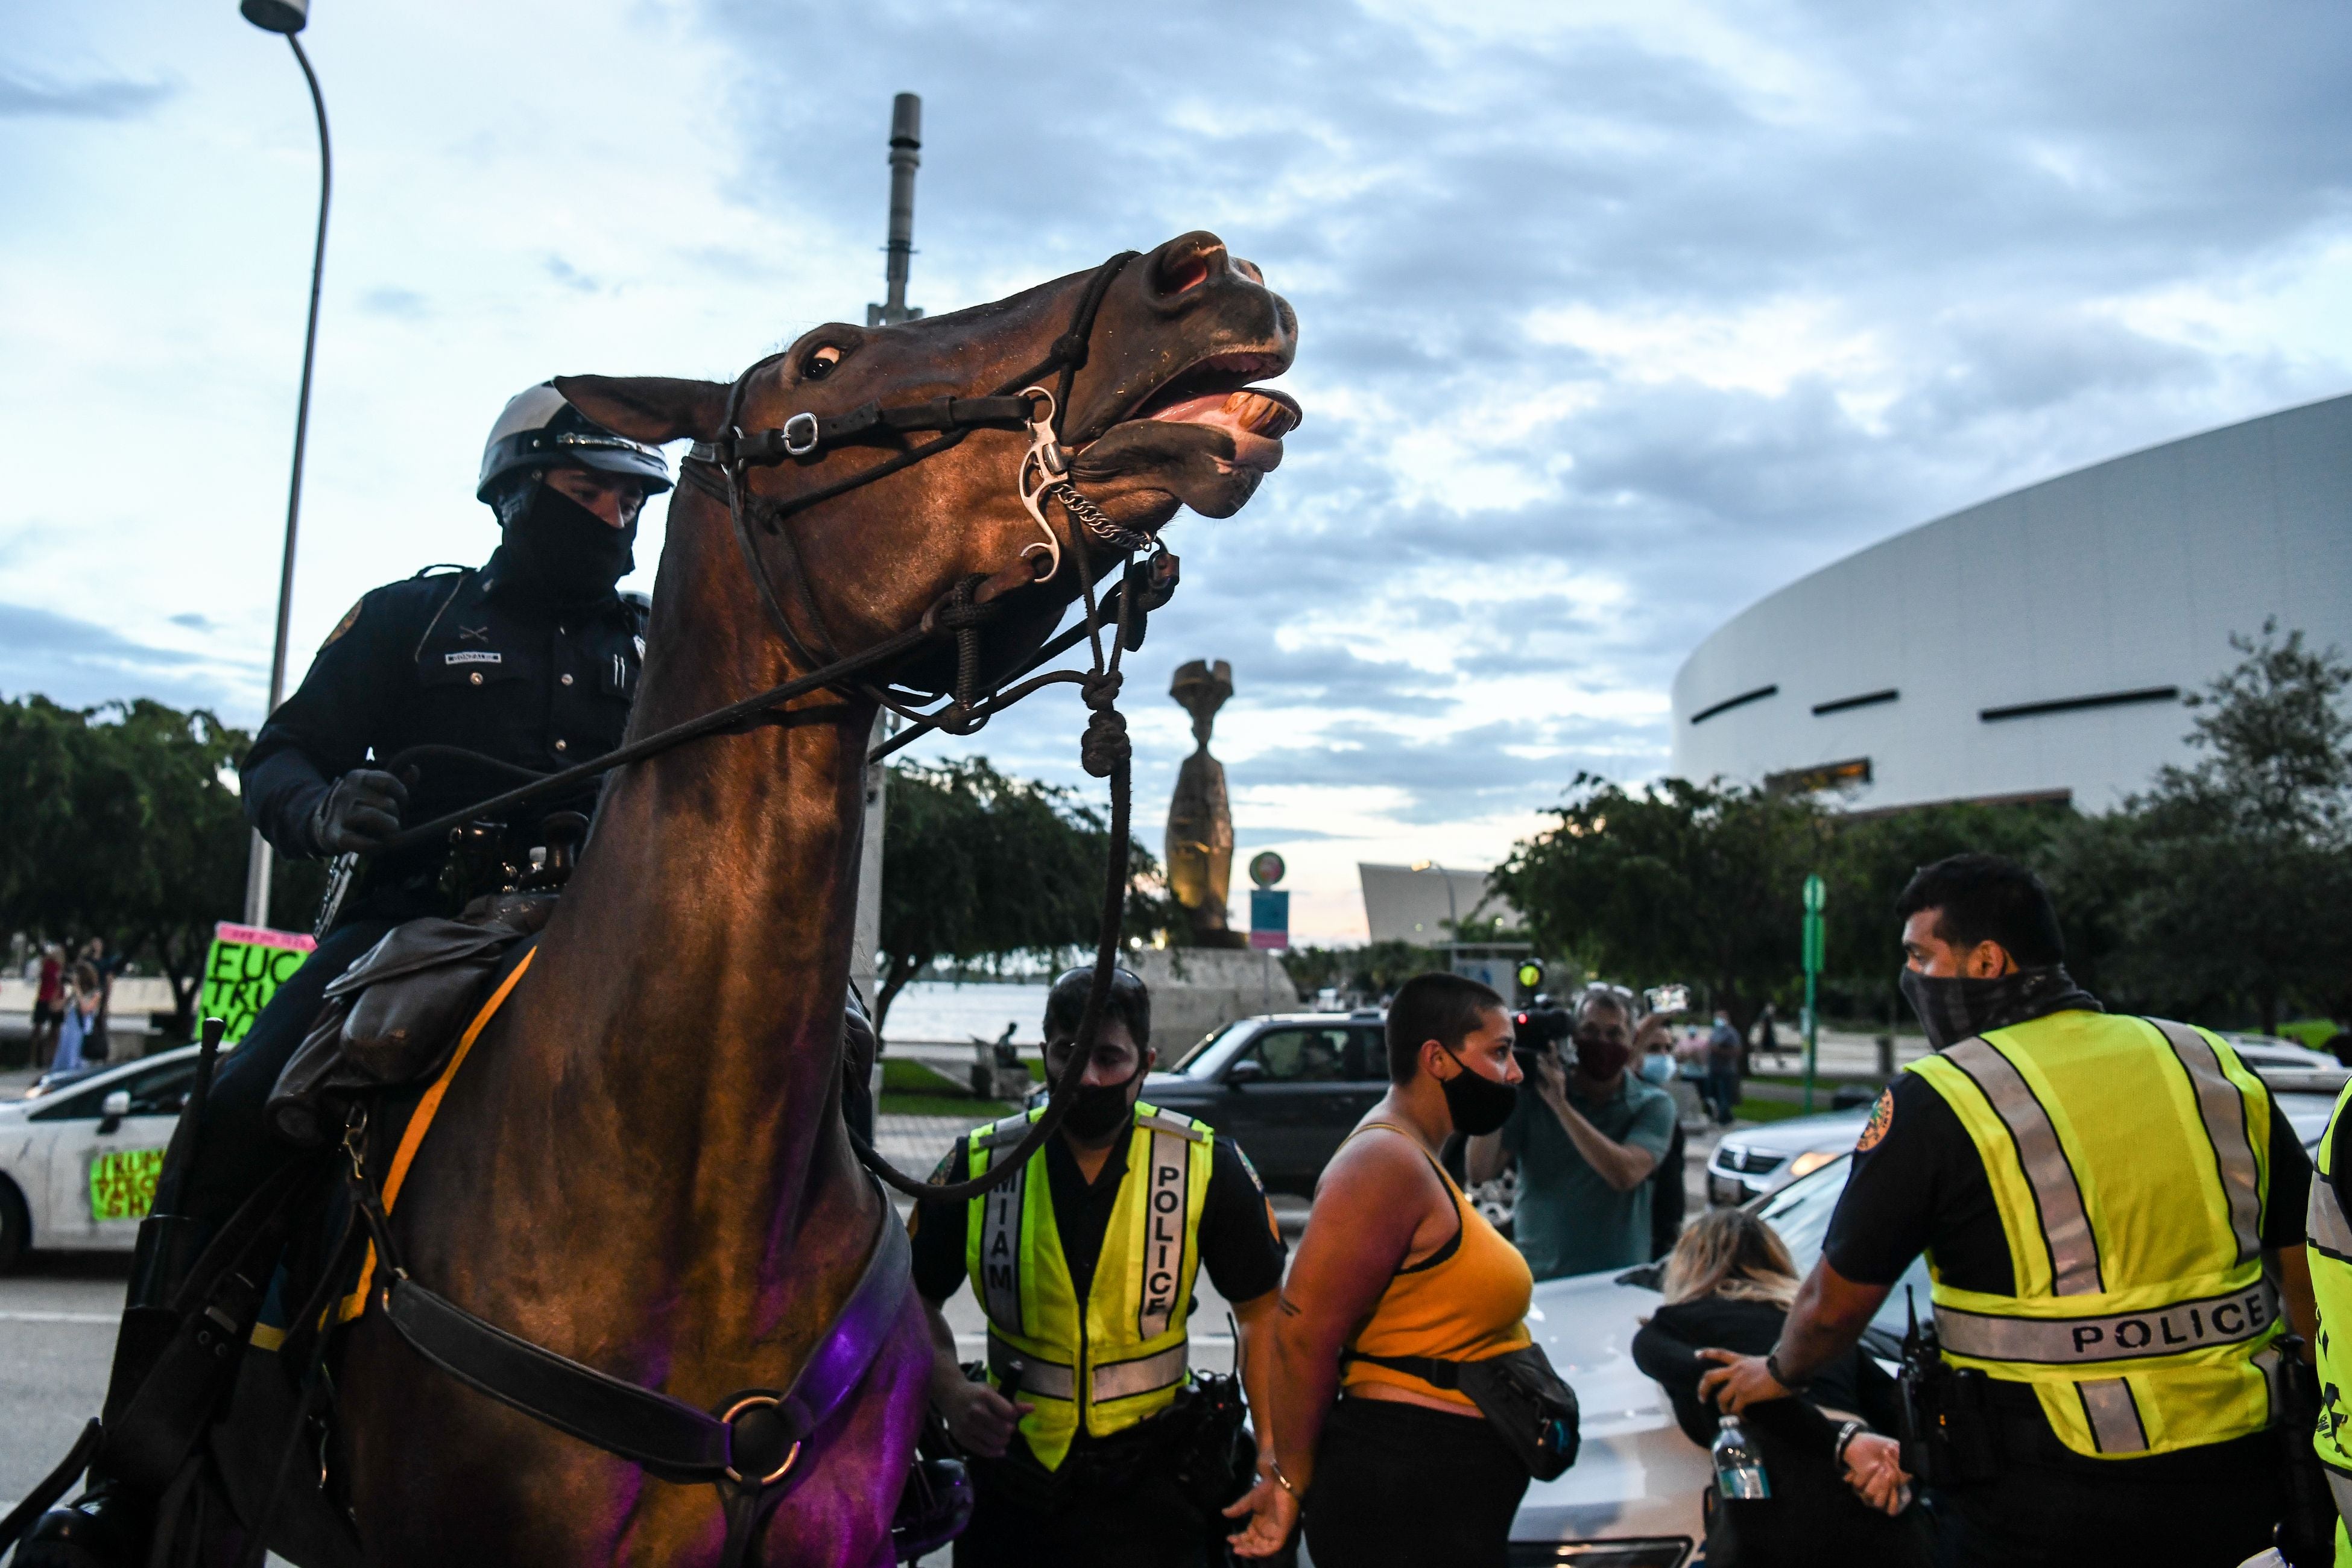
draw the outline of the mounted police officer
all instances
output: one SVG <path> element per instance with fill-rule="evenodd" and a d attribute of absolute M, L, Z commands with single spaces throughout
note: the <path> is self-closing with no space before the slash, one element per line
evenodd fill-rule
<path fill-rule="evenodd" d="M 1906 1398 L 1916 1413 L 1905 1463 L 1923 1468 L 1944 1564 L 2237 1564 L 2264 1549 L 2284 1510 L 2277 1436 L 2280 1341 L 2288 1322 L 2311 1336 L 2311 1279 L 2299 1245 L 2311 1163 L 2271 1092 L 2219 1036 L 2184 1025 L 2108 1014 L 2066 975 L 2055 909 L 2032 874 L 1996 857 L 1962 854 L 1921 869 L 1897 901 L 1908 968 L 1900 978 L 1934 1048 L 1882 1096 L 1862 1137 L 1822 1255 L 1769 1357 L 1704 1352 L 1726 1363 L 1701 1380 L 1727 1411 L 1782 1395 L 1857 1340 L 1916 1256 L 1928 1253 L 1938 1361 L 1919 1352 L 1906 1368 Z"/>
<path fill-rule="evenodd" d="M 240 768 L 244 805 L 251 823 L 282 855 L 310 858 L 381 850 L 403 826 L 463 809 L 520 781 L 601 755 L 621 743 L 642 662 L 644 608 L 614 587 L 629 569 L 645 499 L 671 486 L 662 454 L 591 423 L 548 382 L 513 397 L 491 429 L 476 496 L 496 512 L 504 538 L 479 570 L 430 571 L 369 592 L 334 626 L 299 688 L 270 716 Z M 454 912 L 479 886 L 480 873 L 437 843 L 372 857 L 321 942 L 222 1062 L 199 1129 L 181 1128 L 160 1176 L 157 1213 L 194 1216 L 172 1231 L 152 1222 L 143 1229 L 103 1417 L 111 1426 L 138 1390 L 176 1321 L 161 1307 L 208 1236 L 293 1154 L 266 1126 L 263 1109 L 281 1070 L 310 1028 L 326 986 L 401 921 Z M 144 1561 L 151 1500 L 108 1478 L 103 1449 L 84 1498 L 43 1518 L 17 1551 L 18 1568 L 70 1568 Z M 599 785 L 593 779 L 471 833 L 485 864 L 521 861 L 547 841 L 548 819 L 562 812 L 593 813 Z M 385 767 L 404 751 L 429 744 L 481 754 L 491 765 L 432 755 L 400 777 Z"/>
<path fill-rule="evenodd" d="M 1139 1098 L 1151 1063 L 1149 994 L 1138 976 L 1119 969 L 1075 1103 L 1061 1129 L 1011 1182 L 967 1204 L 920 1203 L 913 1218 L 915 1278 L 934 1338 L 933 1405 L 971 1458 L 975 1512 L 954 1549 L 958 1568 L 983 1565 L 1193 1565 L 1224 1561 L 1221 1507 L 1245 1489 L 1246 1471 L 1221 1493 L 1202 1485 L 1203 1472 L 1219 1472 L 1215 1425 L 1198 1421 L 1187 1328 L 1200 1268 L 1234 1307 L 1241 1375 L 1252 1410 L 1267 1409 L 1269 1333 L 1286 1252 L 1260 1184 L 1239 1148 L 1196 1120 L 1155 1109 Z M 1023 1140 L 1043 1107 L 977 1130 L 956 1142 L 933 1180 L 977 1178 Z M 1045 1067 L 1055 1082 L 1069 1061 L 1093 971 L 1068 972 L 1048 994 Z M 988 1319 L 984 1381 L 967 1378 L 942 1307 L 969 1277 Z"/>

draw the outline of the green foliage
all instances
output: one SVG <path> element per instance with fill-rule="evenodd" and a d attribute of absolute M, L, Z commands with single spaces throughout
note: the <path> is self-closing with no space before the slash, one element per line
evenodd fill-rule
<path fill-rule="evenodd" d="M 10 927 L 56 935 L 103 934 L 121 952 L 152 958 L 173 982 L 183 1014 L 192 1002 L 214 921 L 235 918 L 241 907 L 247 833 L 236 795 L 224 779 L 249 742 L 205 710 L 184 713 L 145 698 L 73 710 L 33 696 L 0 704 L 0 916 Z"/>
<path fill-rule="evenodd" d="M 1098 938 L 1108 830 L 1102 816 L 1061 787 L 1003 776 L 981 757 L 935 765 L 894 764 L 887 787 L 880 942 L 881 973 L 876 1021 L 878 1033 L 897 994 L 928 964 L 943 961 L 964 963 L 1024 955 L 1048 959 L 1093 948 Z M 1130 838 L 1125 931 L 1146 936 L 1169 925 L 1171 905 L 1155 891 L 1160 868 L 1146 849 Z"/>
<path fill-rule="evenodd" d="M 1326 988 L 1352 992 L 1370 1000 L 1386 996 L 1412 975 L 1448 967 L 1445 954 L 1440 951 L 1394 940 L 1346 949 L 1296 948 L 1284 951 L 1280 959 L 1293 984 L 1307 996 Z"/>
<path fill-rule="evenodd" d="M 1678 981 L 1703 984 L 1743 1030 L 1772 990 L 1799 964 L 1801 881 L 1824 858 L 1830 830 L 1825 814 L 1810 800 L 1738 786 L 1669 779 L 1632 792 L 1591 774 L 1579 774 L 1565 805 L 1553 808 L 1560 825 L 1520 843 L 1495 876 L 1495 889 L 1524 913 L 1530 933 L 1544 948 L 1573 953 L 1598 972 L 1639 986 Z"/>
<path fill-rule="evenodd" d="M 2136 987 L 2200 1011 L 2231 1003 L 2253 1013 L 2264 1032 L 2275 1032 L 2283 1005 L 2293 996 L 2318 1000 L 2344 1016 L 2352 994 L 2352 727 L 2340 708 L 2352 671 L 2336 649 L 2311 652 L 2295 631 L 2280 639 L 2274 619 L 2255 637 L 2232 637 L 2242 661 L 2189 703 L 2198 712 L 2189 742 L 2204 754 L 2193 766 L 2163 768 L 2149 794 L 2130 803 L 2139 831 L 2128 865 L 2139 890 L 2127 906 L 2138 937 L 2129 979 Z"/>

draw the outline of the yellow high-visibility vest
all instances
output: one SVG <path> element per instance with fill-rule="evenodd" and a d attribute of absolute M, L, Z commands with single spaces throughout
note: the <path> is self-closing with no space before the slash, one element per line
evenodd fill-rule
<path fill-rule="evenodd" d="M 1005 1184 L 971 1201 L 966 1234 L 966 1266 L 989 1321 L 987 1365 L 991 1384 L 1035 1407 L 1018 1425 L 1033 1454 L 1048 1470 L 1058 1469 L 1083 1420 L 1087 1431 L 1100 1437 L 1129 1427 L 1166 1408 L 1190 1377 L 1187 1324 L 1199 1263 L 1197 1236 L 1213 1164 L 1213 1133 L 1199 1121 L 1137 1103 L 1125 1171 L 1086 1302 L 1079 1303 L 1056 1229 L 1044 1147 Z M 985 1174 L 997 1151 L 1019 1144 L 1043 1107 L 974 1131 L 969 1143 L 969 1175 Z"/>
<path fill-rule="evenodd" d="M 2053 1430 L 2073 1452 L 2118 1460 L 2216 1443 L 2265 1428 L 2275 1419 L 2280 1307 L 2262 1271 L 2260 1232 L 2269 1188 L 2270 1101 L 2259 1080 L 2218 1037 L 2188 1025 L 2069 1010 L 1968 1039 L 1910 1066 L 1954 1109 L 1983 1161 L 2008 1241 L 2015 1291 L 2003 1297 L 1959 1289 L 1944 1281 L 1929 1249 L 1936 1324 L 1946 1361 L 2032 1386 Z"/>
<path fill-rule="evenodd" d="M 2352 1391 L 2352 1228 L 2331 1184 L 2332 1152 L 2337 1126 L 2352 1099 L 2352 1083 L 2339 1096 L 2318 1148 L 2317 1165 L 2306 1210 L 2306 1250 L 2319 1320 L 2315 1347 L 2316 1368 L 2324 1402 L 2314 1436 L 2314 1449 L 2324 1465 L 2338 1512 L 2334 1561 L 2337 1568 L 2352 1568 L 2352 1537 L 2347 1537 L 2345 1517 L 2352 1516 L 2352 1445 L 2346 1428 L 2352 1424 L 2352 1410 L 2340 1391 Z"/>

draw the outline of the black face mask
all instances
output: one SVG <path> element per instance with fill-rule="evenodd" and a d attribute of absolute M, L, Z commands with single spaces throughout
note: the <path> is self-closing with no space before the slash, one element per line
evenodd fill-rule
<path fill-rule="evenodd" d="M 586 605 L 603 600 L 633 565 L 636 519 L 618 529 L 542 480 L 506 523 L 503 552 L 520 578 L 538 587 L 558 605 Z"/>
<path fill-rule="evenodd" d="M 1441 1084 L 1454 1130 L 1468 1136 L 1481 1136 L 1498 1131 L 1508 1119 L 1517 1102 L 1518 1087 L 1489 1078 L 1470 1068 L 1456 1053 L 1447 1050 L 1463 1070 Z"/>
<path fill-rule="evenodd" d="M 1631 1058 L 1630 1045 L 1604 1036 L 1579 1034 L 1574 1037 L 1580 1073 L 1593 1082 L 1606 1082 L 1624 1069 Z"/>
<path fill-rule="evenodd" d="M 1092 1140 L 1107 1136 L 1129 1116 L 1130 1108 L 1127 1096 L 1136 1079 L 1132 1074 L 1128 1079 L 1110 1085 L 1081 1085 L 1064 1121 L 1065 1128 L 1082 1139 Z"/>
<path fill-rule="evenodd" d="M 1929 976 L 1906 967 L 1899 973 L 1900 989 L 1920 1020 L 1931 1048 L 1939 1051 L 1958 1041 L 2063 1010 L 2103 1011 L 2100 1002 L 2077 987 L 2063 965 L 2050 964 L 1987 979 Z"/>

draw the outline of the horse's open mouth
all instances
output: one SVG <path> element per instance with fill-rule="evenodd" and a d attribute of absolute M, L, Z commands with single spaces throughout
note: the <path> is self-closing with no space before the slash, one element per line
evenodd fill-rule
<path fill-rule="evenodd" d="M 1181 503 L 1213 519 L 1231 516 L 1246 501 L 1264 476 L 1282 461 L 1283 437 L 1297 427 L 1302 416 L 1299 405 L 1286 393 L 1253 384 L 1254 380 L 1288 369 L 1287 356 L 1243 350 L 1205 357 L 1142 397 L 1097 438 L 1073 451 L 1071 472 L 1088 496 L 1125 527 L 1149 532 L 1166 521 Z"/>
<path fill-rule="evenodd" d="M 1286 393 L 1250 384 L 1257 377 L 1279 374 L 1288 366 L 1277 356 L 1244 352 L 1216 355 L 1193 365 L 1142 402 L 1127 418 L 1208 426 L 1224 432 L 1234 443 L 1233 464 L 1262 473 L 1272 470 L 1280 462 L 1282 438 L 1297 427 L 1304 415 L 1298 404 Z"/>

